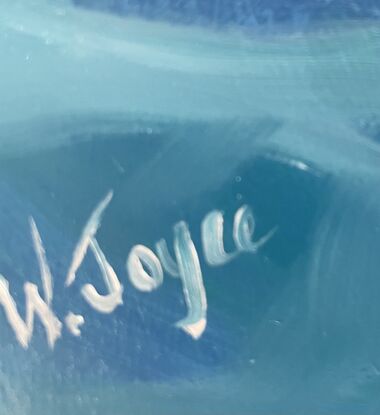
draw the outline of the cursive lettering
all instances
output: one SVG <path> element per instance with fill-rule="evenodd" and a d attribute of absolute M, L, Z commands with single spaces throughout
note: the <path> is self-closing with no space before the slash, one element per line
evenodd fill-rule
<path fill-rule="evenodd" d="M 164 283 L 164 272 L 181 280 L 183 294 L 187 310 L 186 316 L 174 324 L 196 340 L 201 337 L 207 326 L 207 298 L 199 256 L 187 222 L 181 221 L 173 227 L 173 246 L 174 258 L 170 253 L 166 239 L 160 239 L 155 245 L 156 253 L 146 246 L 138 244 L 131 249 L 126 260 L 126 270 L 132 285 L 139 291 L 148 292 L 158 289 Z M 33 246 L 38 262 L 44 296 L 40 296 L 37 286 L 27 281 L 24 285 L 26 308 L 26 317 L 24 321 L 18 312 L 16 304 L 9 290 L 8 280 L 0 274 L 0 301 L 8 321 L 22 347 L 28 348 L 33 332 L 34 315 L 38 316 L 45 329 L 49 346 L 53 348 L 57 339 L 61 336 L 62 324 L 52 309 L 53 291 L 53 277 L 50 270 L 41 237 L 34 219 L 30 217 L 29 222 Z M 109 191 L 95 208 L 85 226 L 74 250 L 65 281 L 65 286 L 69 287 L 75 282 L 77 273 L 89 250 L 93 254 L 108 292 L 104 295 L 100 294 L 94 285 L 87 283 L 82 286 L 81 293 L 85 301 L 97 312 L 110 314 L 119 306 L 123 304 L 123 286 L 115 271 L 107 259 L 96 238 L 103 214 L 112 200 L 113 192 Z M 255 218 L 250 207 L 244 204 L 235 214 L 232 234 L 236 250 L 232 252 L 226 252 L 224 245 L 224 215 L 222 211 L 215 210 L 207 214 L 201 224 L 201 237 L 204 256 L 207 263 L 211 266 L 222 266 L 244 252 L 256 253 L 273 235 L 276 229 L 270 231 L 261 238 L 254 240 L 255 226 Z M 81 336 L 80 328 L 85 322 L 84 316 L 69 311 L 64 320 L 69 332 L 75 336 Z"/>

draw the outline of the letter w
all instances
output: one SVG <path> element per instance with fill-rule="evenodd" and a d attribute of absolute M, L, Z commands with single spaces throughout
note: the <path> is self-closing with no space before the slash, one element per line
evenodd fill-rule
<path fill-rule="evenodd" d="M 40 269 L 43 286 L 45 302 L 41 297 L 35 284 L 28 282 L 24 283 L 24 289 L 26 305 L 26 317 L 25 322 L 18 312 L 16 304 L 10 293 L 8 280 L 4 276 L 0 274 L 0 303 L 3 307 L 8 321 L 15 333 L 17 339 L 22 346 L 27 349 L 33 333 L 34 321 L 34 314 L 38 315 L 46 331 L 49 346 L 53 348 L 56 340 L 61 336 L 62 324 L 55 315 L 51 308 L 52 292 L 52 278 L 40 236 L 34 220 L 30 218 L 30 224 L 34 247 L 37 257 Z"/>

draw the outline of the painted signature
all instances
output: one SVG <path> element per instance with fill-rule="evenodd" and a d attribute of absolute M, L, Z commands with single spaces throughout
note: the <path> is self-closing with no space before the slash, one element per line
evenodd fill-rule
<path fill-rule="evenodd" d="M 181 280 L 187 309 L 187 316 L 175 324 L 195 339 L 200 339 L 207 325 L 207 298 L 198 254 L 187 223 L 181 220 L 174 227 L 173 251 L 174 257 L 169 253 L 168 244 L 163 238 L 156 243 L 155 251 L 143 245 L 135 245 L 130 251 L 126 261 L 126 268 L 130 281 L 137 290 L 148 292 L 156 289 L 163 283 L 164 272 Z M 33 335 L 34 317 L 38 316 L 45 329 L 49 346 L 53 349 L 57 339 L 61 337 L 63 324 L 55 314 L 52 306 L 53 296 L 53 279 L 42 240 L 34 219 L 30 216 L 29 221 L 34 250 L 38 261 L 41 276 L 43 296 L 40 295 L 37 285 L 30 282 L 24 284 L 26 307 L 25 320 L 20 316 L 15 301 L 10 292 L 8 280 L 0 273 L 0 303 L 3 307 L 7 319 L 22 347 L 27 348 Z M 96 238 L 102 217 L 113 196 L 111 190 L 94 209 L 84 228 L 73 253 L 71 262 L 65 280 L 65 287 L 72 285 L 76 278 L 76 274 L 88 252 L 91 251 L 95 258 L 107 289 L 107 294 L 100 294 L 93 284 L 82 285 L 81 293 L 86 302 L 98 312 L 109 314 L 123 304 L 123 287 L 117 274 L 107 259 Z M 206 262 L 211 266 L 220 266 L 227 263 L 243 252 L 255 253 L 274 235 L 275 228 L 254 242 L 255 222 L 253 211 L 245 204 L 235 212 L 233 228 L 233 238 L 236 248 L 235 252 L 226 252 L 224 245 L 224 213 L 216 209 L 207 214 L 201 224 L 202 247 Z M 69 312 L 63 320 L 67 328 L 74 336 L 81 336 L 80 327 L 86 322 L 83 316 Z"/>

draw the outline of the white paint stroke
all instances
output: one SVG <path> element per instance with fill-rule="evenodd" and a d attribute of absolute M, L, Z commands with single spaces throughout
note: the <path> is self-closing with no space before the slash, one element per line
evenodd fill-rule
<path fill-rule="evenodd" d="M 244 204 L 235 214 L 233 232 L 233 236 L 237 249 L 243 252 L 251 252 L 256 253 L 258 249 L 266 243 L 274 234 L 277 230 L 277 227 L 272 229 L 265 235 L 259 239 L 255 243 L 253 240 L 255 229 L 255 221 L 253 213 L 250 207 Z"/>
<path fill-rule="evenodd" d="M 40 296 L 38 292 L 38 286 L 27 281 L 24 285 L 24 289 L 26 302 L 26 318 L 24 322 L 17 310 L 16 304 L 9 291 L 9 284 L 7 279 L 0 274 L 0 303 L 3 305 L 6 317 L 14 332 L 18 341 L 23 348 L 27 349 L 32 336 L 34 325 L 34 314 L 38 315 L 45 329 L 50 348 L 54 348 L 55 342 L 61 335 L 62 324 L 56 316 L 50 307 Z"/>
<path fill-rule="evenodd" d="M 236 257 L 236 253 L 226 253 L 224 246 L 224 220 L 223 213 L 217 209 L 208 213 L 203 220 L 201 226 L 201 232 L 203 249 L 205 258 L 209 265 L 214 266 L 219 266 L 225 264 Z"/>
<path fill-rule="evenodd" d="M 80 239 L 74 251 L 72 260 L 66 279 L 65 285 L 68 287 L 75 281 L 76 273 L 82 262 L 86 254 L 88 248 L 91 242 L 91 238 L 94 237 L 101 223 L 102 214 L 109 204 L 112 199 L 113 195 L 113 191 L 111 189 L 107 194 L 103 200 L 99 203 L 91 215 L 88 221 L 85 226 Z"/>
<path fill-rule="evenodd" d="M 138 289 L 142 291 L 149 292 L 157 288 L 163 283 L 163 270 L 160 261 L 153 251 L 143 245 L 136 245 L 131 250 L 127 260 L 126 265 L 131 283 Z M 145 271 L 143 264 L 148 268 L 149 272 Z"/>
<path fill-rule="evenodd" d="M 92 237 L 90 239 L 90 248 L 92 251 L 98 264 L 104 281 L 110 294 L 103 295 L 99 294 L 95 287 L 91 284 L 87 284 L 82 287 L 81 292 L 83 296 L 90 306 L 91 306 L 96 310 L 102 313 L 112 313 L 116 307 L 123 304 L 122 296 L 123 292 L 123 288 L 113 268 L 107 260 L 96 239 Z"/>
<path fill-rule="evenodd" d="M 40 270 L 41 278 L 42 280 L 45 299 L 47 304 L 50 305 L 52 301 L 53 297 L 53 280 L 49 266 L 46 257 L 46 253 L 36 224 L 33 217 L 29 217 L 29 222 L 31 230 L 31 234 L 34 248 L 37 258 Z"/>
<path fill-rule="evenodd" d="M 81 334 L 81 330 L 78 328 L 83 325 L 85 321 L 83 316 L 82 315 L 78 315 L 71 312 L 69 312 L 65 318 L 65 322 L 68 329 L 74 336 L 79 337 Z"/>
<path fill-rule="evenodd" d="M 205 330 L 207 322 L 207 299 L 198 255 L 195 246 L 193 242 L 186 222 L 182 221 L 174 226 L 174 247 L 183 287 L 184 296 L 188 311 L 187 316 L 183 319 L 176 323 L 176 326 L 181 328 L 195 339 L 199 339 Z"/>
<path fill-rule="evenodd" d="M 156 248 L 157 254 L 160 260 L 163 267 L 171 276 L 175 277 L 179 277 L 179 271 L 177 263 L 175 261 L 170 254 L 169 251 L 167 244 L 165 240 L 166 239 L 160 239 L 156 244 Z"/>

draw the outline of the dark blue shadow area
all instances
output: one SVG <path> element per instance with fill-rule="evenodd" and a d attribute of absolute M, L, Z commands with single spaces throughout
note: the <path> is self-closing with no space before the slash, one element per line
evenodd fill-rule
<path fill-rule="evenodd" d="M 33 339 L 27 352 L 18 344 L 4 314 L 0 312 L 2 370 L 30 400 L 32 408 L 94 408 L 95 413 L 102 412 L 98 403 L 55 403 L 59 389 L 73 397 L 78 389 L 82 400 L 110 387 L 116 393 L 138 382 L 150 391 L 151 385 L 173 385 L 173 395 L 166 396 L 165 388 L 155 402 L 167 403 L 170 414 L 178 405 L 178 394 L 187 392 L 179 386 L 185 382 L 197 391 L 194 396 L 201 397 L 206 384 L 219 393 L 229 381 L 234 387 L 232 395 L 209 396 L 195 408 L 209 414 L 214 402 L 249 413 L 301 413 L 308 407 L 317 413 L 354 414 L 367 398 L 371 401 L 370 409 L 379 407 L 375 392 L 378 384 L 376 330 L 377 256 L 371 255 L 377 240 L 377 196 L 364 191 L 372 182 L 352 181 L 348 186 L 310 160 L 296 159 L 259 145 L 286 125 L 274 119 L 260 119 L 250 122 L 191 122 L 163 121 L 158 125 L 146 120 L 145 130 L 123 134 L 73 134 L 64 146 L 5 157 L 0 166 L 1 180 L 0 236 L 1 272 L 7 279 L 21 315 L 25 314 L 24 281 L 32 281 L 42 288 L 27 219 L 33 216 L 39 228 L 54 279 L 54 310 L 61 321 L 69 311 L 85 316 L 81 338 L 73 337 L 65 327 L 53 351 L 48 348 L 45 332 L 37 317 Z M 163 286 L 151 293 L 139 292 L 129 282 L 125 261 L 134 244 L 143 244 L 153 249 L 156 242 L 164 237 L 173 253 L 173 227 L 180 219 L 187 222 L 199 256 L 208 302 L 208 324 L 203 336 L 197 342 L 174 325 L 187 314 L 181 281 L 165 274 Z M 66 289 L 64 283 L 73 250 L 85 223 L 96 205 L 111 188 L 115 196 L 106 211 L 96 238 L 124 286 L 123 304 L 111 314 L 99 314 L 86 303 L 80 292 L 82 285 L 92 282 L 102 294 L 105 289 L 99 270 L 90 252 L 78 272 L 76 282 Z M 245 203 L 253 208 L 256 222 L 254 240 L 276 228 L 270 240 L 256 253 L 244 253 L 223 266 L 212 267 L 204 260 L 201 237 L 201 224 L 206 214 L 215 208 L 224 212 L 224 244 L 228 252 L 235 249 L 232 233 L 234 213 Z M 129 396 L 124 401 L 143 410 L 144 404 Z M 42 383 L 45 398 L 36 392 Z M 124 402 L 120 395 L 115 402 Z M 25 376 L 20 378 L 20 366 Z"/>
<path fill-rule="evenodd" d="M 377 0 L 357 0 L 353 1 L 339 0 L 328 1 L 322 0 L 213 0 L 203 1 L 199 0 L 73 0 L 74 4 L 82 7 L 115 13 L 124 16 L 139 16 L 150 19 L 171 21 L 175 23 L 196 24 L 218 27 L 229 25 L 237 25 L 245 28 L 272 31 L 276 29 L 276 25 L 284 25 L 293 30 L 307 30 L 312 23 L 319 21 L 350 19 L 378 19 L 380 15 L 380 7 Z"/>
<path fill-rule="evenodd" d="M 68 311 L 83 314 L 86 320 L 81 338 L 74 338 L 65 330 L 54 351 L 48 352 L 44 330 L 38 321 L 32 343 L 35 359 L 16 344 L 14 336 L 2 315 L 3 349 L 11 348 L 17 356 L 18 365 L 25 360 L 24 366 L 47 372 L 54 382 L 67 378 L 80 380 L 85 377 L 95 383 L 115 379 L 160 380 L 174 378 L 201 378 L 217 368 L 225 368 L 236 363 L 254 347 L 241 341 L 252 337 L 252 332 L 289 281 L 289 269 L 307 250 L 309 237 L 324 207 L 324 201 L 328 195 L 327 177 L 300 171 L 270 156 L 250 156 L 229 171 L 227 166 L 225 177 L 210 191 L 183 192 L 187 185 L 207 176 L 210 162 L 218 164 L 217 151 L 205 155 L 204 159 L 192 157 L 189 148 L 200 148 L 205 136 L 193 131 L 208 131 L 205 125 L 190 124 L 177 127 L 189 132 L 189 137 L 170 146 L 170 134 L 141 134 L 124 137 L 112 136 L 82 140 L 77 137 L 69 146 L 4 161 L 2 167 L 1 249 L 3 253 L 2 272 L 8 278 L 21 314 L 25 312 L 22 285 L 27 279 L 41 286 L 36 258 L 33 252 L 27 219 L 31 214 L 38 224 L 55 280 L 54 293 L 54 309 L 62 320 Z M 187 220 L 200 257 L 209 302 L 208 327 L 202 339 L 196 342 L 173 325 L 187 314 L 180 281 L 166 275 L 162 288 L 150 294 L 140 293 L 128 283 L 125 263 L 129 250 L 134 244 L 141 243 L 153 248 L 156 241 L 164 236 L 172 247 L 172 228 L 178 220 Z M 87 305 L 79 293 L 83 283 L 92 282 L 102 291 L 103 283 L 99 271 L 90 253 L 78 274 L 76 283 L 68 289 L 64 289 L 64 282 L 72 251 L 84 225 L 94 207 L 109 189 L 114 189 L 115 197 L 105 214 L 97 239 L 125 286 L 124 304 L 111 315 L 98 314 Z M 257 218 L 257 236 L 276 226 L 277 232 L 258 255 L 246 254 L 223 267 L 213 268 L 204 263 L 199 229 L 203 218 L 212 209 L 222 209 L 225 213 L 225 243 L 227 249 L 232 249 L 232 221 L 234 212 L 244 204 L 252 205 Z M 179 158 L 183 149 L 187 156 L 181 160 L 181 167 L 174 175 L 165 168 Z M 230 156 L 238 155 L 239 147 L 232 147 Z M 164 182 L 171 196 L 161 187 Z M 42 353 L 45 364 L 41 368 Z"/>

